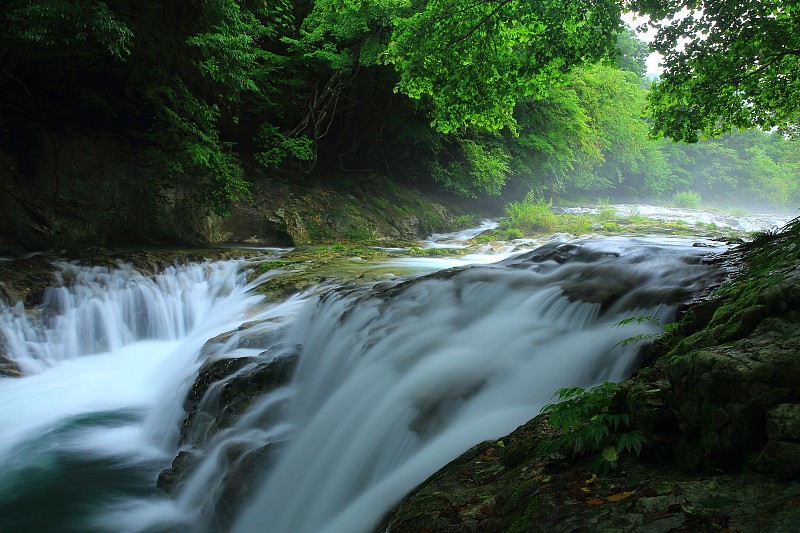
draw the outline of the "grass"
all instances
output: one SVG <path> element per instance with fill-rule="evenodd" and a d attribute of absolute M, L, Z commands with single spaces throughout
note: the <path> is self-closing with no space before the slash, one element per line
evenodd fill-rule
<path fill-rule="evenodd" d="M 676 192 L 673 196 L 672 203 L 677 207 L 689 209 L 699 209 L 701 206 L 701 197 L 699 193 L 694 191 L 683 191 L 681 192 Z"/>
<path fill-rule="evenodd" d="M 714 224 L 691 224 L 682 220 L 664 221 L 647 217 L 635 211 L 627 216 L 618 215 L 614 207 L 607 200 L 598 202 L 598 213 L 583 215 L 567 213 L 556 214 L 552 210 L 552 202 L 529 194 L 523 201 L 510 203 L 506 205 L 504 218 L 496 230 L 478 236 L 475 241 L 479 244 L 493 240 L 509 240 L 560 233 L 567 233 L 578 235 L 596 232 L 610 234 L 632 233 L 637 234 L 655 234 L 692 235 L 703 233 L 720 238 L 739 238 L 741 234 L 732 229 L 718 227 Z M 690 201 L 699 200 L 699 195 L 690 191 L 685 197 Z"/>
<path fill-rule="evenodd" d="M 508 240 L 531 235 L 562 232 L 579 234 L 591 231 L 592 220 L 590 216 L 570 214 L 555 214 L 552 210 L 552 202 L 548 202 L 541 198 L 536 198 L 530 194 L 521 202 L 512 202 L 506 205 L 505 212 L 505 217 L 501 222 L 500 226 L 494 235 L 502 240 Z"/>
<path fill-rule="evenodd" d="M 597 217 L 602 221 L 606 221 L 606 222 L 615 220 L 617 217 L 615 208 L 611 206 L 608 200 L 601 200 L 598 204 L 598 212 Z"/>

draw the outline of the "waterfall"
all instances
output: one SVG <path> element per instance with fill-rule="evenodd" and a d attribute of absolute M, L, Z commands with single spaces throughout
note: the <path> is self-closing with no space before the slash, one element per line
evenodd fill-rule
<path fill-rule="evenodd" d="M 341 287 L 271 306 L 250 293 L 236 262 L 175 269 L 151 279 L 128 270 L 92 273 L 79 267 L 59 284 L 36 320 L 10 309 L 0 323 L 12 356 L 27 370 L 26 378 L 0 380 L 1 428 L 0 465 L 0 530 L 42 530 L 42 523 L 22 516 L 50 497 L 60 501 L 50 519 L 62 521 L 52 531 L 194 531 L 353 533 L 370 531 L 393 504 L 442 466 L 479 441 L 502 437 L 537 414 L 560 387 L 622 380 L 635 368 L 638 345 L 621 343 L 627 338 L 660 331 L 651 321 L 614 327 L 621 319 L 646 315 L 663 324 L 672 321 L 676 306 L 707 286 L 720 273 L 702 259 L 722 246 L 693 247 L 688 239 L 625 237 L 555 241 L 537 249 L 490 264 L 460 266 L 441 258 L 438 272 L 420 277 Z M 291 368 L 290 378 L 262 391 L 239 415 L 215 422 L 212 409 L 228 384 L 267 369 L 277 374 Z M 232 361 L 229 374 L 206 387 L 182 442 L 178 436 L 184 400 L 202 365 Z M 180 450 L 195 461 L 170 497 L 153 488 L 157 476 Z M 60 493 L 78 482 L 88 486 L 70 497 Z M 43 496 L 30 486 L 48 477 Z M 97 481 L 116 474 L 118 481 Z"/>
<path fill-rule="evenodd" d="M 25 311 L 20 304 L 0 307 L 0 346 L 22 368 L 25 377 L 0 380 L 0 531 L 75 532 L 104 531 L 96 522 L 97 509 L 111 501 L 123 501 L 133 495 L 164 499 L 154 482 L 159 472 L 168 466 L 177 449 L 178 429 L 184 415 L 182 404 L 202 361 L 197 356 L 208 339 L 238 327 L 244 322 L 291 314 L 296 298 L 278 306 L 265 306 L 261 297 L 250 292 L 239 261 L 169 267 L 154 276 L 146 276 L 128 266 L 112 269 L 60 263 L 55 285 L 47 290 L 41 308 Z M 259 350 L 240 350 L 240 356 Z"/>
<path fill-rule="evenodd" d="M 590 386 L 606 380 L 622 381 L 636 364 L 637 345 L 620 346 L 625 338 L 659 331 L 651 322 L 615 329 L 615 323 L 630 316 L 649 316 L 664 324 L 673 318 L 674 304 L 706 285 L 711 268 L 698 261 L 707 251 L 687 248 L 684 240 L 602 239 L 573 244 L 555 243 L 496 265 L 452 270 L 396 286 L 378 286 L 367 292 L 333 292 L 298 315 L 285 344 L 304 346 L 293 385 L 297 392 L 285 418 L 295 428 L 289 447 L 270 471 L 233 529 L 238 533 L 260 532 L 265 523 L 275 532 L 368 532 L 392 504 L 447 462 L 476 443 L 505 435 L 534 416 L 560 386 Z"/>

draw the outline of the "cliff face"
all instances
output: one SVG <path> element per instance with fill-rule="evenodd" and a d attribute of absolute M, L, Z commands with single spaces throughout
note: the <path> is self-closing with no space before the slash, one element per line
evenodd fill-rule
<path fill-rule="evenodd" d="M 0 150 L 0 160 L 6 171 L 0 174 L 0 225 L 5 229 L 0 236 L 0 254 L 62 246 L 94 244 L 113 242 L 147 242 L 185 237 L 188 227 L 181 213 L 172 211 L 170 203 L 159 197 L 151 182 L 153 178 L 143 148 L 120 136 L 106 132 L 94 132 L 90 135 L 47 132 L 27 133 L 29 137 Z"/>
<path fill-rule="evenodd" d="M 21 252 L 115 244 L 176 243 L 208 244 L 229 243 L 287 246 L 340 241 L 375 241 L 397 239 L 411 240 L 448 227 L 454 216 L 478 207 L 454 196 L 432 197 L 380 175 L 358 176 L 336 176 L 326 181 L 278 179 L 253 170 L 246 178 L 253 184 L 250 198 L 234 205 L 229 216 L 215 216 L 199 205 L 191 185 L 176 186 L 159 181 L 158 166 L 152 163 L 147 146 L 115 133 L 94 131 L 81 133 L 31 131 L 0 149 L 0 163 L 6 170 L 0 176 L 0 255 L 17 255 Z"/>
<path fill-rule="evenodd" d="M 659 340 L 650 348 L 637 375 L 621 385 L 610 409 L 630 415 L 632 426 L 644 432 L 647 444 L 640 457 L 620 460 L 619 469 L 597 477 L 590 471 L 588 458 L 566 451 L 545 457 L 535 452 L 537 445 L 554 434 L 546 416 L 540 416 L 502 439 L 473 448 L 422 484 L 386 517 L 379 531 L 796 531 L 800 529 L 800 326 L 800 223 L 796 222 L 783 233 L 762 238 L 729 254 L 725 261 L 742 272 L 718 290 L 713 298 L 689 307 L 676 332 Z"/>

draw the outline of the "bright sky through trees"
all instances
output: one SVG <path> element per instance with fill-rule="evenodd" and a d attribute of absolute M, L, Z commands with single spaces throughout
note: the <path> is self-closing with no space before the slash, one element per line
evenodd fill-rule
<path fill-rule="evenodd" d="M 622 14 L 623 21 L 632 29 L 637 32 L 637 37 L 645 42 L 650 43 L 653 39 L 655 35 L 655 31 L 650 29 L 646 32 L 638 32 L 637 27 L 643 24 L 648 20 L 647 17 L 641 16 L 636 17 L 633 13 L 627 12 Z M 646 63 L 647 68 L 645 72 L 649 75 L 654 74 L 660 75 L 663 71 L 663 69 L 659 64 L 662 58 L 661 54 L 654 52 L 648 56 Z"/>

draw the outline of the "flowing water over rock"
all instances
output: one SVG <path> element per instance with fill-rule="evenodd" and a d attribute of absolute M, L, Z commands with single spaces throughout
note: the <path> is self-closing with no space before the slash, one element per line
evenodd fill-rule
<path fill-rule="evenodd" d="M 48 291 L 45 306 L 33 314 L 8 306 L 0 316 L 6 351 L 27 375 L 0 380 L 0 531 L 120 531 L 368 532 L 390 507 L 417 484 L 473 444 L 503 435 L 534 416 L 559 387 L 624 379 L 636 365 L 637 345 L 620 345 L 626 338 L 660 331 L 652 322 L 613 327 L 620 319 L 647 315 L 662 323 L 670 322 L 678 305 L 720 278 L 720 272 L 702 259 L 723 245 L 678 238 L 594 238 L 554 242 L 520 255 L 494 257 L 495 263 L 464 266 L 447 259 L 423 260 L 431 275 L 330 290 L 319 296 L 299 296 L 275 305 L 250 292 L 239 262 L 226 262 L 170 269 L 150 279 L 127 268 L 115 271 L 64 265 L 60 286 Z M 169 495 L 154 487 L 160 472 L 181 453 L 159 482 Z"/>
<path fill-rule="evenodd" d="M 744 232 L 753 232 L 779 229 L 788 223 L 792 216 L 776 214 L 733 214 L 718 210 L 712 211 L 701 209 L 656 206 L 643 204 L 613 204 L 601 207 L 558 207 L 553 209 L 557 212 L 581 214 L 597 214 L 602 208 L 613 210 L 616 215 L 621 217 L 640 216 L 663 221 L 681 221 L 694 225 L 714 225 Z"/>

